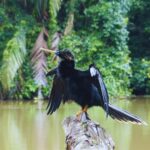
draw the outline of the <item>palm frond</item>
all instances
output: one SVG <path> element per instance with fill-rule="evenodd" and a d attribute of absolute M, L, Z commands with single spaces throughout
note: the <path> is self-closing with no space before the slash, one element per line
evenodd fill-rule
<path fill-rule="evenodd" d="M 25 30 L 22 28 L 17 31 L 12 39 L 8 41 L 6 48 L 4 50 L 3 54 L 2 65 L 0 69 L 0 81 L 4 89 L 4 90 L 8 90 L 10 88 L 14 78 L 17 72 L 17 71 L 22 64 L 24 60 L 26 53 L 26 45 Z"/>
<path fill-rule="evenodd" d="M 74 23 L 74 13 L 73 12 L 69 14 L 68 20 L 65 28 L 64 35 L 67 35 L 72 31 Z"/>
<path fill-rule="evenodd" d="M 48 4 L 48 0 L 39 0 L 35 1 L 35 4 L 37 8 L 39 16 L 44 19 L 45 18 L 46 20 L 48 13 L 47 15 Z"/>
<path fill-rule="evenodd" d="M 59 43 L 62 36 L 62 33 L 60 31 L 56 31 L 58 32 L 55 32 L 52 38 L 51 44 L 51 48 L 50 49 L 55 51 L 58 50 Z"/>
<path fill-rule="evenodd" d="M 33 71 L 35 83 L 39 86 L 45 86 L 47 84 L 46 75 L 46 66 L 47 68 L 46 61 L 46 57 L 44 53 L 41 49 L 42 48 L 47 48 L 47 44 L 44 38 L 44 36 L 48 36 L 48 33 L 44 27 L 43 28 L 39 35 L 38 36 L 38 37 L 35 43 L 34 47 L 32 51 L 31 57 L 33 58 L 31 60 Z"/>

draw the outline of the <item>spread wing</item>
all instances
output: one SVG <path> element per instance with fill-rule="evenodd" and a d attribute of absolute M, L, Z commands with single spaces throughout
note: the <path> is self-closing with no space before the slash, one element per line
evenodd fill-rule
<path fill-rule="evenodd" d="M 101 74 L 99 70 L 93 66 L 90 67 L 90 72 L 92 80 L 92 82 L 97 88 L 100 93 L 100 94 L 102 98 L 101 101 L 102 99 L 102 105 L 104 106 L 102 106 L 106 112 L 107 117 L 108 116 L 109 110 L 108 111 L 109 105 L 109 98 L 107 90 Z"/>
<path fill-rule="evenodd" d="M 48 111 L 47 114 L 51 114 L 58 109 L 63 99 L 64 93 L 64 83 L 62 79 L 56 74 L 54 77 L 53 82 L 53 83 L 50 95 L 49 100 L 47 107 Z"/>

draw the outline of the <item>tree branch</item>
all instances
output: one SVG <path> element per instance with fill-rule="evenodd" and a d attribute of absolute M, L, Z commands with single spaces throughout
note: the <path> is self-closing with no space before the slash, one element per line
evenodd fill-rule
<path fill-rule="evenodd" d="M 79 120 L 77 117 L 73 116 L 67 117 L 63 122 L 63 127 L 65 132 L 66 138 L 66 142 L 67 146 L 66 150 L 114 150 L 115 146 L 115 145 L 110 135 L 106 132 L 104 128 L 103 128 L 98 124 L 89 119 L 86 119 L 85 114 L 82 114 L 82 118 L 81 116 L 80 121 Z"/>

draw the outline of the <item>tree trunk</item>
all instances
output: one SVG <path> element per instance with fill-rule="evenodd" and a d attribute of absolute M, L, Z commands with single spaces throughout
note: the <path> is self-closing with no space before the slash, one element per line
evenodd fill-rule
<path fill-rule="evenodd" d="M 94 122 L 88 118 L 88 120 L 85 113 L 82 113 L 82 117 L 80 119 L 74 116 L 67 117 L 63 122 L 63 127 L 65 132 L 66 138 L 66 142 L 67 146 L 66 150 L 114 150 L 115 146 L 115 145 L 111 137 L 108 133 L 107 134 L 104 128 L 103 128 L 98 124 Z"/>

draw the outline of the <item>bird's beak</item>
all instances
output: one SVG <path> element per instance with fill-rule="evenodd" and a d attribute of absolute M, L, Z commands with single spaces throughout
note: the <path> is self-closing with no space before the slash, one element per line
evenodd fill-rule
<path fill-rule="evenodd" d="M 40 50 L 50 53 L 55 53 L 55 51 L 53 50 L 42 48 L 40 48 Z"/>
<path fill-rule="evenodd" d="M 57 60 L 58 52 L 60 51 L 55 51 L 50 49 L 40 48 L 41 50 L 55 55 L 53 56 L 52 61 L 52 62 L 56 60 Z"/>

